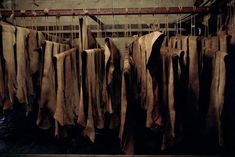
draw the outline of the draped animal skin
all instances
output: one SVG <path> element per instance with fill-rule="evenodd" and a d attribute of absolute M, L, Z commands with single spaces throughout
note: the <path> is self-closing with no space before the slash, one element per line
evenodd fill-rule
<path fill-rule="evenodd" d="M 71 47 L 67 44 L 65 44 L 65 50 L 69 50 L 70 48 Z"/>
<path fill-rule="evenodd" d="M 37 51 L 38 46 L 39 48 L 38 41 L 38 35 L 37 31 L 31 30 L 30 30 L 28 42 L 28 50 L 29 56 L 30 70 L 30 74 L 32 75 L 38 71 L 39 69 L 39 55 Z"/>
<path fill-rule="evenodd" d="M 121 97 L 121 76 L 120 61 L 121 55 L 120 57 L 120 52 L 114 43 L 111 38 L 106 38 L 105 41 L 106 41 L 105 45 L 106 49 L 105 48 L 106 62 L 105 67 L 106 71 L 105 73 L 106 85 L 105 85 L 107 93 L 106 107 L 106 112 L 112 114 L 111 117 L 111 125 L 114 125 L 111 127 L 115 127 L 119 125 L 118 118 L 120 107 L 121 101 L 120 103 Z M 115 121 L 115 125 L 114 123 Z"/>
<path fill-rule="evenodd" d="M 203 68 L 204 64 L 204 60 L 203 62 L 204 59 L 204 56 L 208 56 L 206 55 L 210 52 L 212 52 L 211 48 L 212 50 L 212 38 L 210 37 L 203 37 L 201 41 L 202 45 L 201 44 L 202 50 L 202 52 L 201 57 L 202 57 L 200 65 L 201 65 L 201 69 L 203 70 L 204 66 Z"/>
<path fill-rule="evenodd" d="M 76 107 L 75 100 L 74 89 L 75 87 L 73 83 L 74 83 L 73 79 L 72 70 L 73 72 L 72 65 L 72 52 L 73 54 L 75 50 L 76 52 L 76 49 L 72 49 L 72 50 L 65 51 L 64 53 L 66 53 L 65 56 L 66 54 L 64 61 L 64 88 L 65 94 L 64 92 L 65 97 L 65 101 L 64 122 L 66 125 L 74 125 L 74 122 L 76 118 L 75 112 Z"/>
<path fill-rule="evenodd" d="M 79 41 L 79 62 L 81 66 L 79 66 L 79 78 L 80 90 L 79 88 L 80 93 L 79 108 L 79 112 L 77 122 L 80 126 L 85 127 L 86 123 L 85 121 L 84 104 L 85 99 L 84 101 L 83 85 L 84 87 L 83 82 L 84 75 L 83 68 L 84 70 L 82 63 L 83 65 L 82 60 L 82 54 L 83 50 L 88 49 L 88 48 L 87 44 L 83 43 L 85 42 L 83 38 L 84 34 L 83 36 L 83 18 L 82 18 L 80 19 L 79 20 L 79 39 L 78 37 Z"/>
<path fill-rule="evenodd" d="M 176 46 L 176 38 L 177 37 L 173 36 L 169 38 L 168 43 L 168 47 L 173 48 L 177 47 Z"/>
<path fill-rule="evenodd" d="M 211 47 L 212 51 L 218 51 L 219 49 L 220 44 L 219 43 L 219 38 L 216 36 L 215 36 L 211 37 L 212 42 L 211 40 L 212 44 Z"/>
<path fill-rule="evenodd" d="M 198 66 L 199 64 L 198 57 L 200 52 L 199 51 L 198 42 L 198 37 L 194 36 L 190 36 L 189 39 L 189 78 L 188 91 L 190 103 L 197 112 L 198 110 L 199 92 L 199 70 Z"/>
<path fill-rule="evenodd" d="M 176 46 L 172 48 L 181 49 L 182 49 L 182 39 L 180 38 L 184 37 L 180 35 L 176 35 Z"/>
<path fill-rule="evenodd" d="M 16 52 L 17 70 L 17 83 L 18 85 L 16 93 L 16 97 L 17 97 L 19 102 L 28 105 L 28 94 L 27 85 L 28 87 L 27 80 L 27 73 L 28 75 L 29 71 L 27 71 L 27 64 L 28 60 L 27 55 L 27 43 L 29 32 L 29 30 L 24 28 L 17 27 L 16 44 Z M 31 109 L 31 107 L 30 106 L 26 106 L 26 111 L 30 111 Z M 28 91 L 32 93 L 32 89 Z M 31 86 L 32 88 L 32 83 Z"/>
<path fill-rule="evenodd" d="M 188 77 L 188 63 L 187 59 L 187 55 L 183 50 L 179 49 L 171 49 L 172 53 L 173 53 L 172 57 L 173 71 L 173 78 L 174 80 L 168 85 L 173 85 L 173 93 L 171 96 L 173 95 L 174 99 L 174 104 L 169 107 L 169 111 L 171 120 L 171 126 L 172 130 L 170 131 L 172 135 L 174 142 L 174 146 L 175 146 L 179 143 L 181 143 L 184 137 L 183 129 L 184 127 L 184 122 L 185 112 L 187 112 L 185 109 L 186 104 L 185 103 L 185 98 L 187 97 Z M 180 39 L 184 42 L 185 39 Z M 185 49 L 187 53 L 187 46 Z M 184 36 L 181 36 L 181 38 L 184 38 Z M 168 103 L 171 102 L 169 99 Z M 186 61 L 185 63 L 185 59 L 186 57 Z"/>
<path fill-rule="evenodd" d="M 4 107 L 3 106 L 3 101 L 6 96 L 5 89 L 5 76 L 4 78 L 5 74 L 5 70 L 4 65 L 5 67 L 3 56 L 3 52 L 2 43 L 0 43 L 0 108 Z M 0 41 L 2 41 L 2 28 L 0 25 Z"/>
<path fill-rule="evenodd" d="M 228 36 L 225 31 L 221 31 L 217 32 L 217 33 L 219 40 L 219 50 L 221 51 L 228 52 L 228 43 L 229 39 L 228 41 Z"/>
<path fill-rule="evenodd" d="M 54 55 L 54 57 L 56 60 L 55 65 L 57 74 L 55 78 L 57 85 L 56 83 L 57 90 L 56 95 L 57 93 L 56 110 L 54 116 L 55 120 L 62 126 L 67 125 L 74 125 L 75 123 L 74 124 L 76 117 L 76 113 L 78 113 L 78 107 L 79 95 L 78 90 L 79 88 L 77 82 L 77 74 L 76 76 L 77 70 L 77 61 L 76 52 L 77 52 L 75 48 L 68 50 L 58 54 Z"/>
<path fill-rule="evenodd" d="M 96 104 L 95 113 L 96 119 L 95 124 L 96 128 L 102 129 L 103 127 L 104 129 L 104 103 L 105 103 L 103 99 L 101 98 L 105 97 L 103 95 L 103 86 L 105 79 L 104 80 L 105 72 L 105 57 L 103 49 L 101 50 L 103 51 L 95 51 L 95 72 L 96 92 Z M 112 118 L 111 122 L 114 121 Z"/>
<path fill-rule="evenodd" d="M 184 52 L 184 65 L 187 66 L 188 64 L 188 47 L 189 49 L 188 42 L 188 36 L 181 36 L 181 38 L 182 42 L 181 40 L 182 45 L 182 49 Z"/>
<path fill-rule="evenodd" d="M 96 48 L 100 48 L 99 44 L 97 44 L 97 42 L 95 38 L 93 36 L 90 30 L 89 30 L 87 18 L 80 18 L 79 21 L 79 30 L 80 30 L 79 34 L 79 38 L 80 42 L 79 43 L 80 49 L 79 49 L 80 51 L 88 49 Z"/>
<path fill-rule="evenodd" d="M 61 53 L 54 56 L 56 60 L 56 65 L 55 63 L 57 73 L 56 80 L 57 78 L 57 83 L 56 88 L 57 86 L 56 99 L 56 108 L 55 112 L 54 117 L 57 122 L 59 122 L 59 124 L 63 126 L 65 124 L 64 119 L 65 104 L 64 93 L 64 65 L 65 53 Z"/>
<path fill-rule="evenodd" d="M 4 78 L 3 65 L 2 54 L 1 53 L 3 52 L 0 52 L 0 107 L 2 108 L 3 107 L 2 104 L 3 100 L 5 96 L 5 87 Z"/>
<path fill-rule="evenodd" d="M 134 146 L 135 141 L 134 137 L 133 133 L 134 135 L 135 126 L 133 126 L 135 122 L 135 110 L 138 97 L 137 93 L 136 70 L 134 62 L 131 56 L 129 56 L 128 50 L 128 48 L 124 54 L 124 62 L 122 75 L 122 79 L 121 100 L 121 110 L 120 125 L 119 136 L 122 150 L 124 153 L 129 155 L 134 154 L 135 151 Z"/>
<path fill-rule="evenodd" d="M 215 131 L 216 130 L 217 132 L 218 145 L 223 146 L 224 144 L 223 135 L 223 131 L 221 123 L 222 119 L 222 114 L 224 103 L 224 102 L 225 82 L 226 78 L 225 59 L 227 55 L 227 53 L 222 51 L 217 51 L 215 54 L 212 64 L 212 78 L 210 94 L 210 101 L 207 118 L 207 128 L 208 128 Z"/>
<path fill-rule="evenodd" d="M 71 45 L 74 45 L 72 46 L 79 49 L 80 45 L 79 46 L 80 39 L 78 38 L 74 38 L 76 39 L 72 39 L 74 40 L 70 42 L 72 42 Z"/>
<path fill-rule="evenodd" d="M 228 35 L 232 36 L 231 37 L 230 42 L 231 45 L 235 45 L 235 28 L 230 28 L 228 31 Z"/>
<path fill-rule="evenodd" d="M 75 110 L 74 112 L 76 115 L 77 117 L 79 114 L 79 102 L 80 98 L 79 95 L 80 97 L 79 89 L 80 91 L 79 76 L 78 78 L 79 74 L 79 57 L 80 53 L 78 52 L 78 48 L 70 50 L 72 51 L 71 57 L 72 71 L 72 75 L 74 94 L 74 103 L 75 107 L 74 105 Z"/>
<path fill-rule="evenodd" d="M 52 40 L 50 41 L 54 42 L 58 42 L 58 37 L 53 35 L 52 38 Z"/>
<path fill-rule="evenodd" d="M 56 96 L 55 89 L 54 78 L 53 73 L 54 75 L 54 69 L 52 60 L 53 50 L 53 42 L 47 41 L 46 41 L 44 47 L 43 57 L 43 61 L 42 64 L 43 64 L 41 85 L 40 96 L 38 103 L 39 105 L 39 109 L 37 123 L 38 126 L 43 129 L 47 129 L 51 127 L 50 120 L 51 115 L 53 115 L 55 111 L 56 107 Z"/>
<path fill-rule="evenodd" d="M 105 60 L 104 65 L 105 63 L 105 72 L 104 76 L 105 75 L 104 77 L 105 81 L 104 79 L 103 90 L 103 102 L 105 102 L 105 111 L 109 113 L 112 113 L 112 109 L 111 100 L 112 99 L 108 98 L 107 83 L 107 65 L 111 55 L 111 53 L 108 46 L 107 45 L 106 43 L 104 46 Z M 109 68 L 108 69 L 109 71 Z"/>
<path fill-rule="evenodd" d="M 131 132 L 135 129 L 134 125 L 135 113 L 134 108 L 140 107 L 146 110 L 146 121 L 145 125 L 149 128 L 156 128 L 162 125 L 162 120 L 159 107 L 160 103 L 159 102 L 158 87 L 160 79 L 159 73 L 160 67 L 160 48 L 164 39 L 164 35 L 158 31 L 148 34 L 136 39 L 129 47 L 127 55 L 126 66 L 127 66 L 126 73 L 127 78 L 122 78 L 122 87 L 121 116 L 121 120 L 119 136 L 123 150 L 128 153 L 133 153 L 134 149 L 133 146 L 134 138 Z M 134 68 L 132 73 L 128 75 L 128 70 L 131 65 Z M 123 84 L 127 86 L 123 88 Z M 125 66 L 125 59 L 124 61 L 124 68 Z M 136 106 L 136 102 L 138 105 Z M 125 73 L 122 74 L 125 75 Z"/>
<path fill-rule="evenodd" d="M 174 54 L 174 49 L 163 48 L 161 49 L 162 59 L 162 88 L 163 86 L 162 91 L 163 102 L 162 106 L 164 115 L 162 115 L 163 122 L 165 126 L 165 132 L 163 136 L 163 141 L 162 146 L 161 146 L 163 150 L 169 145 L 172 145 L 173 141 L 173 139 L 175 136 L 174 131 L 175 119 L 174 92 L 174 81 L 173 64 L 172 62 Z"/>
<path fill-rule="evenodd" d="M 95 126 L 102 127 L 103 127 L 103 118 L 102 111 L 100 107 L 101 99 L 96 96 L 102 96 L 102 87 L 103 86 L 100 86 L 96 83 L 100 82 L 99 84 L 103 85 L 102 79 L 100 79 L 100 77 L 101 73 L 97 73 L 101 70 L 104 70 L 104 66 L 100 67 L 102 69 L 97 69 L 96 64 L 99 60 L 100 59 L 102 59 L 104 63 L 104 51 L 103 49 L 91 49 L 83 51 L 82 58 L 82 65 L 83 70 L 86 70 L 86 73 L 83 73 L 83 83 L 82 81 L 83 86 L 82 86 L 84 105 L 83 104 L 84 108 L 85 115 L 87 115 L 86 125 L 84 131 L 83 130 L 84 135 L 89 137 L 89 138 L 93 143 L 95 140 Z M 99 57 L 101 54 L 103 57 Z M 98 79 L 98 82 L 95 80 Z"/>
<path fill-rule="evenodd" d="M 60 44 L 59 48 L 60 52 L 61 53 L 65 51 L 66 49 L 65 50 L 65 45 L 64 44 Z"/>
<path fill-rule="evenodd" d="M 55 42 L 53 42 L 53 50 L 52 55 L 54 56 L 60 53 L 60 44 Z M 55 89 L 56 91 L 56 68 L 54 64 L 53 64 L 52 77 Z M 54 63 L 54 61 L 52 62 Z"/>
<path fill-rule="evenodd" d="M 147 110 L 146 124 L 147 128 L 155 125 L 161 125 L 159 112 L 158 109 L 159 105 L 157 100 L 153 99 L 158 99 L 158 95 L 154 95 L 153 93 L 157 93 L 158 92 L 154 92 L 157 87 L 158 78 L 157 73 L 159 67 L 158 66 L 159 62 L 156 61 L 160 59 L 160 48 L 164 38 L 164 35 L 158 31 L 145 35 L 141 37 L 137 40 L 137 45 L 133 47 L 133 59 L 136 65 L 137 69 L 137 78 L 138 84 L 140 83 L 140 99 L 141 106 Z M 155 103 L 156 101 L 156 104 L 152 104 Z"/>
<path fill-rule="evenodd" d="M 55 42 L 53 42 L 53 56 L 59 54 L 60 52 L 60 44 Z"/>
<path fill-rule="evenodd" d="M 173 48 L 181 49 L 182 47 L 182 43 L 181 36 L 179 35 L 174 36 L 170 37 L 168 44 L 168 47 Z"/>
<path fill-rule="evenodd" d="M 13 101 L 14 96 L 16 93 L 17 86 L 16 73 L 16 57 L 14 51 L 14 47 L 16 42 L 15 35 L 15 27 L 8 25 L 3 24 L 1 25 L 2 29 L 2 38 L 5 40 L 2 40 L 3 54 L 3 57 L 5 65 L 5 87 L 7 90 L 6 96 L 9 97 L 11 104 Z"/>
<path fill-rule="evenodd" d="M 87 23 L 87 19 L 85 18 L 80 18 L 79 21 L 79 52 L 83 53 L 83 50 L 95 48 L 100 47 L 97 43 L 95 39 L 92 35 L 88 28 Z M 80 126 L 85 127 L 86 125 L 85 118 L 86 120 L 84 111 L 85 109 L 84 104 L 86 100 L 83 98 L 87 96 L 84 96 L 84 89 L 83 87 L 87 86 L 83 84 L 85 82 L 81 80 L 86 77 L 83 77 L 83 75 L 87 73 L 82 69 L 83 65 L 81 66 L 79 66 L 79 76 L 80 92 L 79 109 L 79 113 L 78 117 L 77 122 Z M 80 53 L 79 58 L 79 63 L 81 63 L 83 64 L 82 60 L 82 56 Z"/>
<path fill-rule="evenodd" d="M 33 79 L 34 78 L 36 73 L 39 72 L 40 60 L 38 50 L 39 46 L 38 45 L 38 35 L 37 31 L 31 30 L 30 31 L 29 36 L 27 42 L 28 40 L 27 46 L 28 60 L 28 64 L 27 66 L 29 70 L 29 72 L 27 72 L 28 76 L 27 77 L 28 90 L 28 94 L 32 96 L 32 95 L 36 96 L 35 89 L 37 87 L 33 86 L 35 81 Z"/>
<path fill-rule="evenodd" d="M 52 61 L 53 59 L 53 68 L 54 68 L 52 76 L 53 74 L 54 78 L 53 76 L 53 82 L 55 87 L 55 91 L 56 89 L 57 82 L 56 82 L 57 80 L 56 73 L 57 75 L 56 71 L 56 67 L 55 60 L 53 57 Z M 60 44 L 55 42 L 53 42 L 53 56 L 54 56 L 60 53 Z M 59 127 L 58 121 L 55 120 L 55 137 L 59 137 L 60 136 L 59 129 L 60 125 Z"/>
<path fill-rule="evenodd" d="M 127 103 L 127 96 L 126 81 L 124 77 L 126 76 L 124 75 L 130 75 L 131 67 L 129 59 L 128 50 L 126 53 L 125 51 L 124 58 L 123 72 L 122 77 L 122 85 L 121 102 L 121 114 L 120 125 L 119 136 L 121 143 L 123 140 L 123 136 L 125 124 L 126 117 L 127 105 L 128 101 Z"/>
<path fill-rule="evenodd" d="M 79 78 L 79 83 L 80 87 L 79 92 L 80 92 L 79 97 L 80 99 L 79 100 L 78 117 L 77 122 L 80 126 L 85 127 L 86 123 L 85 121 L 84 104 L 84 97 L 83 90 L 85 85 L 83 85 L 83 82 L 86 83 L 83 81 L 85 77 L 84 75 L 86 74 L 82 71 L 85 71 L 82 69 L 85 69 L 83 65 L 85 63 L 82 63 L 82 54 L 83 53 L 79 52 L 79 64 L 80 62 L 79 70 L 79 74 L 78 72 Z"/>
<path fill-rule="evenodd" d="M 87 117 L 86 126 L 84 130 L 84 135 L 89 137 L 92 142 L 96 141 L 95 140 L 95 131 L 93 113 L 93 108 L 92 106 L 95 102 L 95 90 L 96 86 L 95 81 L 95 69 L 94 64 L 95 54 L 94 50 L 87 50 L 83 52 L 83 60 L 82 64 L 86 70 L 86 75 L 83 75 L 85 82 L 83 82 L 83 87 L 84 85 L 85 89 L 83 88 L 84 93 L 87 97 L 87 102 L 84 101 L 84 106 L 86 106 L 87 110 Z"/>
<path fill-rule="evenodd" d="M 42 32 L 38 31 L 37 34 L 37 39 L 38 45 L 37 52 L 39 56 L 39 58 L 38 71 L 34 77 L 33 81 L 34 85 L 34 89 L 41 89 L 42 84 L 43 70 L 44 65 L 43 64 L 44 59 L 45 37 Z M 37 90 L 35 91 L 34 91 L 36 95 L 37 99 L 39 99 L 41 90 Z M 35 78 L 36 76 L 36 80 Z"/>
<path fill-rule="evenodd" d="M 224 137 L 222 125 L 222 113 L 224 106 L 224 101 L 226 78 L 227 72 L 225 59 L 227 55 L 228 45 L 228 38 L 225 32 L 221 31 L 217 33 L 218 36 L 204 38 L 205 42 L 204 47 L 203 45 L 204 50 L 203 59 L 203 64 L 202 75 L 200 81 L 200 89 L 201 87 L 200 96 L 200 107 L 201 107 L 200 111 L 202 123 L 202 133 L 205 137 L 206 142 L 213 140 L 212 144 L 223 146 L 224 142 L 223 137 Z"/>
<path fill-rule="evenodd" d="M 45 40 L 45 37 L 42 32 L 38 31 L 38 45 L 40 48 Z"/>
<path fill-rule="evenodd" d="M 204 47 L 203 54 L 203 58 L 202 63 L 203 61 L 203 66 L 200 78 L 200 88 L 201 86 L 200 93 L 200 104 L 199 109 L 202 121 L 201 124 L 202 135 L 205 135 L 206 128 L 206 121 L 207 113 L 210 101 L 210 95 L 212 78 L 212 69 L 213 71 L 212 65 L 215 55 L 216 51 L 212 51 L 212 49 L 205 45 Z M 205 40 L 207 40 L 206 37 Z"/>
<path fill-rule="evenodd" d="M 205 40 L 205 47 L 208 48 L 212 48 L 212 38 L 211 37 L 207 37 Z"/>

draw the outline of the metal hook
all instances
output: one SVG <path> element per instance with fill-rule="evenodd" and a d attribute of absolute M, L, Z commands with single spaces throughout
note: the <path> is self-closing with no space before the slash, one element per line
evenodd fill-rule
<path fill-rule="evenodd" d="M 113 19 L 112 28 L 112 39 L 114 36 L 114 27 L 115 23 L 114 16 L 114 6 L 112 9 L 112 21 Z"/>

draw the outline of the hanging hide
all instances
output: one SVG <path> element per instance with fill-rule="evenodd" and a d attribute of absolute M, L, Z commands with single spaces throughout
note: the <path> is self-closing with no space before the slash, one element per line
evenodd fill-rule
<path fill-rule="evenodd" d="M 8 25 L 3 24 L 1 25 L 2 29 L 2 38 L 5 40 L 2 40 L 3 52 L 3 57 L 5 64 L 5 87 L 7 90 L 6 96 L 9 97 L 11 103 L 13 103 L 13 100 L 16 93 L 17 88 L 16 69 L 16 57 L 14 51 L 14 47 L 16 42 L 15 35 L 15 27 Z"/>

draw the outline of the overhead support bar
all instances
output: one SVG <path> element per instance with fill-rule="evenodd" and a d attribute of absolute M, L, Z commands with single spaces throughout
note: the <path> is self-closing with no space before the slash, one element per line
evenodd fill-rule
<path fill-rule="evenodd" d="M 27 17 L 54 16 L 64 16 L 85 15 L 129 15 L 150 14 L 190 14 L 201 13 L 205 13 L 209 12 L 209 8 L 205 7 L 155 7 L 151 8 L 114 8 L 98 9 L 100 10 L 94 9 L 85 9 L 87 10 L 81 9 L 72 9 L 74 10 L 66 9 L 53 9 L 45 11 L 46 10 L 23 10 L 25 11 L 19 10 L 13 10 L 15 11 L 9 10 L 0 10 L 2 16 L 5 17 L 10 17 L 13 13 L 15 18 L 16 17 Z"/>
<path fill-rule="evenodd" d="M 88 15 L 88 16 L 100 25 L 102 30 L 103 30 L 104 23 L 101 21 L 100 22 L 100 18 L 99 20 L 95 15 Z"/>

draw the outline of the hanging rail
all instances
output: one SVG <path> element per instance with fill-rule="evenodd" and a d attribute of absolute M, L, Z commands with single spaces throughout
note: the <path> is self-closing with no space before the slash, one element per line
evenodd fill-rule
<path fill-rule="evenodd" d="M 39 16 L 37 17 L 44 16 L 63 16 L 84 15 L 129 15 L 150 14 L 182 14 L 205 13 L 209 12 L 209 8 L 205 7 L 181 7 L 183 8 L 175 7 L 160 7 L 154 8 L 155 7 L 151 8 L 113 8 L 115 9 L 110 8 L 97 10 L 98 9 L 85 9 L 87 10 L 81 9 L 72 9 L 74 10 L 68 9 L 53 9 L 45 11 L 46 10 L 13 10 L 15 11 L 9 10 L 0 10 L 2 16 L 5 17 L 10 17 L 14 12 L 14 17 L 32 17 Z"/>

